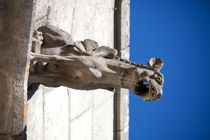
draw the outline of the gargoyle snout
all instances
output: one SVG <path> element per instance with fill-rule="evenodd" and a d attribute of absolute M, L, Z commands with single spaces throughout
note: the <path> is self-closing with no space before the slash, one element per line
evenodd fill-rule
<path fill-rule="evenodd" d="M 162 96 L 162 86 L 160 85 L 153 79 L 148 80 L 147 78 L 140 80 L 134 84 L 134 88 L 133 93 L 136 95 L 141 97 L 146 101 L 159 100 Z"/>
<path fill-rule="evenodd" d="M 159 94 L 156 95 L 155 100 L 160 100 L 162 96 L 163 95 L 159 93 Z"/>

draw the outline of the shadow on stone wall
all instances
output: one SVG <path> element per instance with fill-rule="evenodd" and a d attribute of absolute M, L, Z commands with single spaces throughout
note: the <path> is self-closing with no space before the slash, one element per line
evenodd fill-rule
<path fill-rule="evenodd" d="M 31 84 L 28 86 L 27 93 L 27 100 L 30 100 L 37 90 L 40 84 Z"/>

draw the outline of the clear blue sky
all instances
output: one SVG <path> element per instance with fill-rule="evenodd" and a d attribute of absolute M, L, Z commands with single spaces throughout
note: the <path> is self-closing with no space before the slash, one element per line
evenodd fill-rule
<path fill-rule="evenodd" d="M 131 39 L 130 46 L 131 60 L 140 63 L 145 64 L 152 57 L 161 57 L 165 62 L 162 72 L 165 76 L 165 81 L 163 90 L 164 94 L 160 101 L 145 102 L 131 93 L 130 98 L 130 140 L 210 140 L 210 65 L 210 1 L 198 0 L 131 0 Z"/>

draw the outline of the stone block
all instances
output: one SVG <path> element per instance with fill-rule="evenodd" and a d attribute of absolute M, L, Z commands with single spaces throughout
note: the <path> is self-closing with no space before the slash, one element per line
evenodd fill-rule
<path fill-rule="evenodd" d="M 44 110 L 44 105 L 43 92 L 44 86 L 42 85 L 40 85 L 37 91 L 28 101 L 28 105 L 27 120 L 27 138 L 28 140 L 32 140 L 43 139 L 44 134 L 44 114 L 43 116 Z"/>
<path fill-rule="evenodd" d="M 120 98 L 117 98 L 120 100 L 117 100 L 121 103 L 119 104 L 118 105 L 117 114 L 119 115 L 118 122 L 118 126 L 117 131 L 120 131 L 125 128 L 128 127 L 129 123 L 129 90 L 125 89 L 120 89 Z"/>
<path fill-rule="evenodd" d="M 91 90 L 87 91 L 83 90 L 79 90 L 71 89 L 70 98 L 71 109 L 70 110 L 71 115 L 71 119 L 73 119 L 86 110 L 91 107 L 92 107 L 93 97 L 93 92 L 95 92 Z"/>
<path fill-rule="evenodd" d="M 67 140 L 69 137 L 69 129 L 70 125 L 69 124 L 70 114 L 69 110 L 70 111 L 69 107 L 70 107 L 69 101 L 70 101 L 68 92 L 66 87 L 59 87 L 57 88 L 45 88 L 43 91 L 44 97 L 43 95 L 44 99 L 43 105 L 44 103 L 44 111 L 43 115 L 44 119 L 43 125 L 44 123 L 44 138 L 42 139 L 51 140 L 59 140 L 57 139 Z"/>
<path fill-rule="evenodd" d="M 87 38 L 95 40 L 100 44 L 98 45 L 104 45 L 108 46 L 113 47 L 113 36 L 114 32 L 113 32 L 114 12 L 114 0 L 106 0 L 108 1 L 101 0 L 95 1 L 97 0 L 80 0 L 75 3 L 75 4 L 73 16 L 72 29 L 72 35 L 74 40 L 82 40 Z"/>
<path fill-rule="evenodd" d="M 72 140 L 93 140 L 92 129 L 93 123 L 92 113 L 92 109 L 90 108 L 88 108 L 88 109 L 78 116 L 72 120 L 71 119 L 70 138 Z"/>
<path fill-rule="evenodd" d="M 11 114 L 15 113 L 13 111 L 13 95 L 11 94 L 13 91 L 13 89 L 8 87 L 11 86 L 12 86 L 12 77 L 10 77 L 5 73 L 0 72 L 0 79 L 3 80 L 5 80 L 0 83 L 0 108 L 1 112 L 0 119 L 0 132 L 5 134 L 7 133 L 11 133 L 13 125 L 13 116 Z M 6 93 L 8 94 L 5 94 Z"/>
<path fill-rule="evenodd" d="M 113 98 L 111 98 L 96 108 L 93 112 L 93 140 L 112 140 L 113 138 L 113 119 L 114 115 L 113 110 Z"/>
<path fill-rule="evenodd" d="M 28 52 L 31 40 L 30 39 L 31 32 L 31 28 L 33 5 L 33 0 L 24 1 L 0 0 L 0 57 L 1 55 L 0 64 L 0 107 L 1 111 L 0 118 L 0 134 L 9 135 L 11 136 L 18 135 L 23 132 L 25 123 L 23 115 L 24 111 L 24 102 L 26 98 L 26 85 L 28 77 L 26 72 L 28 68 L 26 68 L 28 61 Z"/>
<path fill-rule="evenodd" d="M 109 100 L 113 99 L 113 97 L 114 93 L 110 91 L 106 90 L 98 89 L 97 91 L 96 89 L 94 93 L 93 91 L 93 101 L 92 99 L 94 106 L 93 105 L 94 109 L 94 110 L 98 108 L 99 106 L 103 104 Z M 112 108 L 113 110 L 113 107 Z"/>

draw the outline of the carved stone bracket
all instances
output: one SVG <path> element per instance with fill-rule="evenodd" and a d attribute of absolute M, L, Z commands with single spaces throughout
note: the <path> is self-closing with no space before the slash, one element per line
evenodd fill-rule
<path fill-rule="evenodd" d="M 134 94 L 141 97 L 146 101 L 153 100 L 157 100 L 161 98 L 162 94 L 162 90 L 164 78 L 160 71 L 163 65 L 163 60 L 159 58 L 151 58 L 148 62 L 147 66 L 142 65 L 131 62 L 127 60 L 123 59 L 117 57 L 117 50 L 110 48 L 106 46 L 99 46 L 98 43 L 92 40 L 88 39 L 81 41 L 74 42 L 70 34 L 56 27 L 51 25 L 43 26 L 38 29 L 39 30 L 34 31 L 32 51 L 31 54 L 31 65 L 30 70 L 29 85 L 34 83 L 43 84 L 50 87 L 65 86 L 72 88 L 83 90 L 98 89 L 98 88 L 110 90 L 114 88 L 124 88 L 131 89 Z"/>

